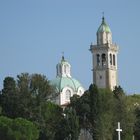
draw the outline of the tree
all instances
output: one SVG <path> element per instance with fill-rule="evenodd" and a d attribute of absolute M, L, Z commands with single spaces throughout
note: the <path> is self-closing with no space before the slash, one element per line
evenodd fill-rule
<path fill-rule="evenodd" d="M 136 94 L 138 95 L 134 94 L 135 95 L 127 95 L 126 99 L 127 97 L 127 107 L 128 115 L 127 116 L 129 125 L 128 128 L 130 129 L 131 127 L 131 132 L 129 132 L 129 134 L 132 138 L 132 136 L 135 132 L 135 130 L 137 119 L 137 110 L 140 106 L 140 95 Z"/>
<path fill-rule="evenodd" d="M 121 97 L 125 95 L 125 94 L 121 86 L 115 86 L 115 89 L 113 90 L 114 96 L 115 98 L 120 99 L 121 99 Z"/>
<path fill-rule="evenodd" d="M 117 134 L 115 130 L 116 126 L 117 128 L 117 123 L 120 122 L 121 124 L 122 130 L 123 130 L 121 134 L 122 139 L 127 140 L 132 139 L 133 132 L 132 130 L 132 126 L 130 126 L 130 120 L 129 122 L 130 118 L 128 117 L 130 117 L 129 113 L 127 109 L 127 105 L 126 102 L 127 104 L 126 100 L 127 102 L 126 98 L 127 99 L 125 94 L 123 90 L 119 85 L 117 88 L 116 86 L 114 92 L 113 90 L 114 96 L 114 104 L 115 102 L 114 109 L 114 114 L 113 112 L 114 116 L 113 123 L 114 129 L 113 140 L 117 140 Z"/>
<path fill-rule="evenodd" d="M 63 136 L 60 136 L 59 132 L 62 131 L 61 127 L 61 123 L 64 117 L 63 115 L 63 111 L 61 107 L 52 103 L 48 101 L 49 102 L 46 102 L 42 103 L 40 107 L 42 108 L 40 108 L 41 112 L 41 115 L 42 119 L 37 121 L 36 122 L 41 130 L 40 140 L 45 139 L 50 140 L 58 138 L 58 134 L 61 138 Z"/>
<path fill-rule="evenodd" d="M 27 118 L 31 120 L 37 120 L 41 117 L 40 114 L 40 107 L 43 102 L 46 102 L 50 95 L 53 91 L 53 89 L 48 80 L 44 75 L 38 74 L 34 74 L 30 75 L 27 73 L 23 73 L 17 76 L 17 85 L 20 101 L 20 110 L 22 110 L 21 115 L 21 117 Z"/>
<path fill-rule="evenodd" d="M 20 118 L 12 119 L 2 116 L 0 118 L 0 136 L 1 140 L 37 140 L 39 135 L 39 132 L 36 126 L 31 122 L 26 120 L 27 119 Z"/>
<path fill-rule="evenodd" d="M 6 77 L 4 80 L 3 85 L 2 94 L 0 96 L 0 102 L 2 109 L 2 114 L 13 118 L 17 117 L 19 113 L 18 111 L 19 99 L 17 92 L 16 85 L 16 80 L 15 82 L 14 78 L 10 77 Z"/>
<path fill-rule="evenodd" d="M 95 140 L 103 140 L 105 139 L 112 140 L 113 127 L 112 127 L 114 103 L 113 102 L 113 95 L 111 91 L 112 90 L 106 89 L 98 89 L 96 85 L 90 85 L 89 90 L 89 96 L 90 110 L 89 121 L 91 125 L 90 131 L 91 129 L 92 138 Z"/>
<path fill-rule="evenodd" d="M 100 90 L 95 86 L 97 85 L 90 85 L 89 90 L 84 93 L 80 98 L 76 96 L 73 96 L 71 99 L 70 107 L 71 107 L 75 109 L 80 121 L 80 128 L 90 132 L 94 140 L 95 139 L 105 139 L 112 140 L 112 132 L 113 128 L 112 128 L 113 110 L 113 95 L 111 91 L 106 89 L 100 89 Z"/>
<path fill-rule="evenodd" d="M 71 107 L 75 110 L 77 115 L 79 119 L 79 125 L 80 129 L 83 129 L 87 131 L 89 130 L 90 123 L 88 119 L 90 114 L 90 107 L 89 103 L 90 105 L 89 97 L 89 93 L 88 91 L 84 91 L 86 92 L 80 97 L 77 95 L 72 95 L 74 96 L 70 98 L 70 102 L 69 107 Z"/>
<path fill-rule="evenodd" d="M 33 74 L 32 76 L 31 74 L 31 79 L 30 88 L 32 95 L 36 96 L 36 99 L 37 97 L 39 102 L 40 100 L 40 102 L 48 100 L 51 94 L 53 93 L 54 89 L 50 84 L 50 83 L 46 77 L 46 76 L 39 74 Z"/>
<path fill-rule="evenodd" d="M 104 139 L 111 140 L 112 140 L 113 132 L 113 128 L 112 124 L 113 118 L 114 114 L 113 116 L 114 103 L 113 96 L 112 92 L 108 89 L 99 89 L 100 98 L 101 102 L 100 107 L 101 108 L 99 113 L 100 117 L 100 118 L 99 122 L 100 121 L 99 125 L 100 123 L 99 139 L 104 140 Z"/>
<path fill-rule="evenodd" d="M 78 115 L 77 117 L 76 113 L 75 109 L 74 109 L 70 107 L 71 108 L 67 107 L 69 108 L 66 108 L 65 113 L 65 117 L 67 124 L 66 123 L 68 131 L 68 135 L 67 139 L 72 140 L 78 140 L 79 134 L 80 133 L 79 120 Z"/>
<path fill-rule="evenodd" d="M 134 127 L 134 131 L 135 139 L 138 140 L 140 139 L 140 108 L 137 108 L 135 114 L 136 112 L 136 121 Z"/>
<path fill-rule="evenodd" d="M 6 117 L 0 116 L 0 136 L 1 140 L 14 140 L 12 136 L 11 137 L 12 130 L 10 126 L 12 125 L 12 119 Z"/>
<path fill-rule="evenodd" d="M 99 138 L 99 132 L 101 127 L 99 126 L 101 126 L 100 123 L 100 111 L 101 107 L 100 106 L 101 104 L 100 95 L 98 91 L 98 89 L 96 85 L 92 85 L 92 83 L 89 88 L 89 100 L 90 110 L 89 121 L 91 126 L 90 129 L 92 136 L 92 137 L 94 140 L 98 140 Z"/>

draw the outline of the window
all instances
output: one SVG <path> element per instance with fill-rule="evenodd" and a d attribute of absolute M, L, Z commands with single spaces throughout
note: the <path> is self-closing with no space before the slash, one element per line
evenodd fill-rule
<path fill-rule="evenodd" d="M 112 54 L 110 54 L 110 65 L 112 65 Z"/>
<path fill-rule="evenodd" d="M 113 64 L 115 67 L 115 55 L 113 53 Z"/>
<path fill-rule="evenodd" d="M 105 66 L 106 64 L 106 55 L 104 54 L 102 54 L 102 66 Z"/>
<path fill-rule="evenodd" d="M 97 56 L 97 66 L 101 65 L 100 64 L 100 55 L 99 54 L 95 55 Z"/>
<path fill-rule="evenodd" d="M 65 99 L 68 100 L 70 100 L 71 95 L 71 91 L 69 90 L 70 89 L 66 90 L 66 95 Z"/>
<path fill-rule="evenodd" d="M 100 74 L 99 78 L 102 79 L 102 76 Z"/>

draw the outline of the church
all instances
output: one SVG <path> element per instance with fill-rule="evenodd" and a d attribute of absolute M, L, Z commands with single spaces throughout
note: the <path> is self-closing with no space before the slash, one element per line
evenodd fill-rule
<path fill-rule="evenodd" d="M 111 90 L 112 90 L 118 85 L 118 81 L 117 74 L 118 76 L 117 69 L 117 60 L 118 46 L 112 42 L 112 35 L 110 27 L 107 24 L 103 15 L 101 24 L 98 29 L 96 34 L 97 38 L 97 43 L 95 44 L 91 44 L 90 46 L 90 50 L 92 54 L 92 58 L 93 66 L 92 70 L 93 72 L 93 83 L 99 88 L 107 88 Z M 56 95 L 54 101 L 57 104 L 63 106 L 61 107 L 68 105 L 70 102 L 70 97 L 71 97 L 75 94 L 81 96 L 82 96 L 85 90 L 84 89 L 80 82 L 71 76 L 71 66 L 67 60 L 66 61 L 63 55 L 61 61 L 57 64 L 56 69 L 56 77 L 55 79 L 51 81 L 51 83 L 55 88 L 55 93 Z"/>
<path fill-rule="evenodd" d="M 84 89 L 80 82 L 71 76 L 71 66 L 69 62 L 63 57 L 65 56 L 62 56 L 62 58 L 60 62 L 56 65 L 56 78 L 50 82 L 54 86 L 55 90 L 54 102 L 57 104 L 62 106 L 63 107 L 67 106 L 70 102 L 70 97 L 71 97 L 76 94 L 77 95 L 82 96 L 85 90 Z"/>

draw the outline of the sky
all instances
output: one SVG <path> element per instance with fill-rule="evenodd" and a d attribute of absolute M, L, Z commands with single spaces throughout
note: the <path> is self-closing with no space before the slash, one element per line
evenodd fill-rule
<path fill-rule="evenodd" d="M 92 82 L 92 56 L 89 50 L 91 42 L 96 45 L 96 32 L 101 22 L 102 16 L 102 12 L 104 12 L 106 22 L 110 27 L 112 32 L 113 42 L 119 46 L 118 61 L 118 75 L 119 83 L 127 94 L 140 93 L 140 47 L 139 43 L 140 37 L 140 0 L 0 0 L 0 90 L 3 86 L 3 81 L 6 76 L 11 76 L 15 78 L 19 74 L 26 72 L 31 73 L 29 74 L 37 73 L 45 75 L 50 81 L 56 77 L 56 65 L 61 59 L 63 51 L 65 58 L 71 65 L 72 76 L 81 82 L 86 90 Z"/>

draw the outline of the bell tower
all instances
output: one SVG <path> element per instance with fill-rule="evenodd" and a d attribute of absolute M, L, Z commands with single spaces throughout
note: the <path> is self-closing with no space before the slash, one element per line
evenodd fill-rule
<path fill-rule="evenodd" d="M 102 22 L 98 29 L 96 34 L 97 36 L 97 44 L 91 44 L 90 46 L 90 50 L 92 54 L 93 66 L 93 83 L 97 85 L 100 88 L 108 88 L 112 90 L 114 89 L 114 87 L 118 85 L 117 72 L 117 59 L 118 47 L 117 45 L 112 43 L 112 35 L 111 31 L 109 27 L 105 21 L 104 15 L 102 18 Z"/>

